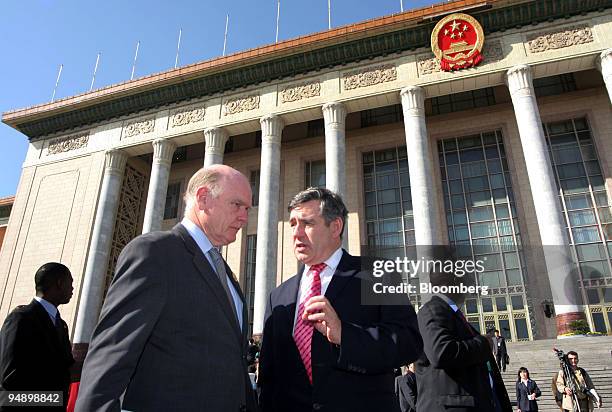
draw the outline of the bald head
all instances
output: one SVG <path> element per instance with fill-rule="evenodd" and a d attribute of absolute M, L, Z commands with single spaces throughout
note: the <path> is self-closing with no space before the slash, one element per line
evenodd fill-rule
<path fill-rule="evenodd" d="M 251 206 L 251 191 L 249 181 L 242 173 L 226 165 L 213 165 L 199 170 L 190 178 L 184 198 L 186 205 L 185 216 L 200 227 L 214 246 L 222 246 L 234 241 L 237 233 L 247 222 L 248 216 L 248 210 Z"/>

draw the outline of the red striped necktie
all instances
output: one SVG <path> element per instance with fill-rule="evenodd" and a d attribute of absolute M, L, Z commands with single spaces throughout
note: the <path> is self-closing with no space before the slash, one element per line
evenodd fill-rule
<path fill-rule="evenodd" d="M 314 327 L 312 322 L 303 319 L 305 304 L 310 298 L 321 294 L 321 281 L 320 274 L 326 267 L 326 263 L 322 263 L 311 266 L 309 272 L 311 276 L 309 276 L 310 284 L 308 291 L 302 298 L 298 308 L 298 313 L 294 331 L 294 339 L 302 360 L 311 384 L 312 384 L 312 371 L 311 348 L 313 332 Z"/>

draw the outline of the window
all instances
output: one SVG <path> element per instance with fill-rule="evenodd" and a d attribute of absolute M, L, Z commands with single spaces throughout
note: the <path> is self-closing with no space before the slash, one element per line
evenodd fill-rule
<path fill-rule="evenodd" d="M 252 206 L 254 207 L 258 206 L 259 195 L 260 175 L 260 170 L 253 170 L 250 174 L 250 184 L 252 192 Z"/>
<path fill-rule="evenodd" d="M 0 207 L 0 225 L 4 225 L 9 223 L 8 222 L 12 208 L 12 203 L 11 205 L 7 205 L 3 206 Z"/>
<path fill-rule="evenodd" d="M 307 162 L 305 166 L 305 188 L 314 187 L 324 188 L 326 184 L 325 160 Z"/>
<path fill-rule="evenodd" d="M 475 108 L 488 106 L 496 104 L 494 91 L 491 87 L 487 88 L 447 95 L 432 98 L 431 101 L 432 114 L 435 115 L 471 109 Z"/>
<path fill-rule="evenodd" d="M 403 113 L 401 104 L 390 106 L 365 110 L 361 112 L 361 126 L 362 128 L 386 124 L 399 122 L 403 121 Z"/>
<path fill-rule="evenodd" d="M 315 120 L 309 121 L 307 124 L 307 137 L 313 137 L 324 136 L 325 132 L 324 125 L 324 119 L 317 119 Z"/>
<path fill-rule="evenodd" d="M 576 90 L 576 82 L 573 73 L 559 75 L 535 79 L 533 80 L 534 90 L 537 97 L 541 97 L 560 94 L 567 92 Z"/>
<path fill-rule="evenodd" d="M 612 203 L 608 198 L 600 165 L 588 123 L 583 117 L 569 120 L 544 124 L 549 153 L 559 191 L 559 201 L 563 210 L 571 246 L 577 261 L 582 283 L 587 289 L 585 293 L 589 299 L 588 287 L 600 286 L 599 279 L 612 277 L 611 259 L 612 245 Z"/>
<path fill-rule="evenodd" d="M 244 287 L 246 304 L 248 309 L 249 323 L 248 336 L 252 336 L 253 328 L 254 302 L 255 290 L 255 278 L 256 256 L 256 251 L 257 235 L 247 235 L 246 244 L 246 260 L 245 283 Z"/>
<path fill-rule="evenodd" d="M 176 182 L 168 185 L 166 200 L 164 211 L 164 219 L 176 219 L 178 216 L 178 210 L 180 201 L 181 187 L 181 182 Z"/>
<path fill-rule="evenodd" d="M 406 253 L 406 247 L 415 245 L 414 225 L 406 146 L 383 150 L 363 153 L 362 158 L 363 164 L 367 238 L 368 254 L 382 254 L 384 249 L 396 248 Z"/>

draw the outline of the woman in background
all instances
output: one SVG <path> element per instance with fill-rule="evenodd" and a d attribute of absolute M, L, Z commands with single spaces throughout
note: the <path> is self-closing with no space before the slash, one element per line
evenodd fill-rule
<path fill-rule="evenodd" d="M 536 398 L 542 395 L 535 381 L 531 380 L 529 377 L 529 372 L 527 368 L 521 367 L 518 372 L 518 377 L 516 385 L 516 393 L 518 412 L 538 411 L 538 408 Z"/>

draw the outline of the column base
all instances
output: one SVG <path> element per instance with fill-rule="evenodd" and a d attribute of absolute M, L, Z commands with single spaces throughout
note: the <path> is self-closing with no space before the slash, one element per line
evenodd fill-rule
<path fill-rule="evenodd" d="M 581 311 L 579 312 L 570 312 L 557 315 L 556 316 L 557 336 L 572 332 L 570 325 L 571 322 L 579 320 L 586 320 L 585 313 Z"/>

